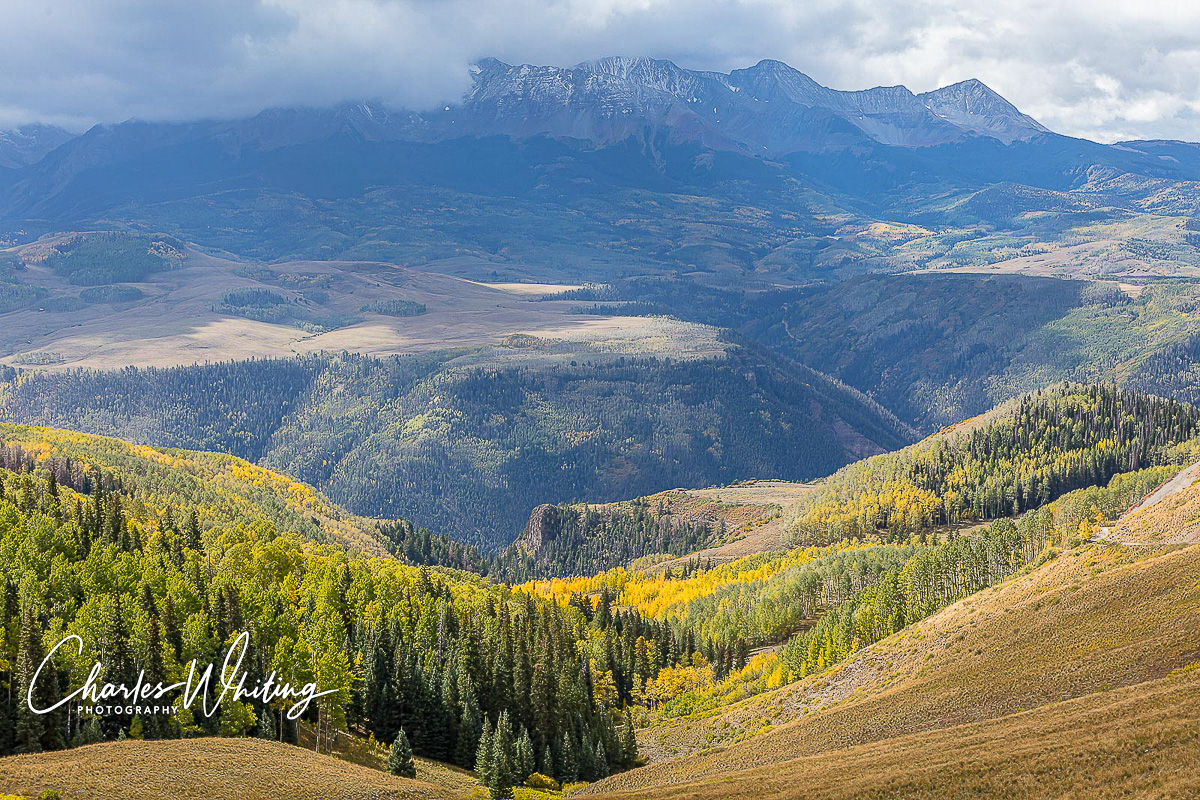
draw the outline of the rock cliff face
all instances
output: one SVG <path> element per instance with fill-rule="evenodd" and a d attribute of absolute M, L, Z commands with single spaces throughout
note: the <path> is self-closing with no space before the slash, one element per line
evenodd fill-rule
<path fill-rule="evenodd" d="M 535 553 L 542 549 L 546 543 L 556 537 L 561 525 L 561 510 L 556 506 L 548 504 L 543 504 L 535 507 L 531 513 L 529 521 L 524 531 L 516 541 L 516 545 L 527 552 Z"/>

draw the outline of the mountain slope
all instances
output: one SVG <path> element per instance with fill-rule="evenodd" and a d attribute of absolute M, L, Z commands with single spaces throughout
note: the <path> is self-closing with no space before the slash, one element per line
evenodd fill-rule
<path fill-rule="evenodd" d="M 630 791 L 613 791 L 603 784 L 588 794 L 612 798 L 810 798 L 815 799 L 906 798 L 931 800 L 948 796 L 1051 798 L 1078 795 L 1091 798 L 1156 797 L 1191 797 L 1200 791 L 1200 782 L 1191 766 L 1200 755 L 1200 742 L 1194 733 L 1200 721 L 1200 678 L 1195 670 L 1188 674 L 1096 694 L 989 721 L 965 724 L 922 734 L 915 734 L 782 762 L 771 767 L 732 772 L 676 786 L 646 786 Z"/>
<path fill-rule="evenodd" d="M 742 336 L 790 355 L 867 393 L 921 431 L 931 432 L 1057 380 L 1101 380 L 1121 382 L 1135 389 L 1187 401 L 1197 382 L 1188 373 L 1191 353 L 1178 342 L 1200 330 L 1200 314 L 1195 313 L 1196 284 L 1165 282 L 1123 290 L 1113 281 L 1089 282 L 1014 275 L 919 275 L 903 276 L 873 275 L 781 295 L 741 325 Z M 827 335 L 833 325 L 841 332 L 836 336 Z M 703 313 L 684 318 L 705 320 Z"/>
<path fill-rule="evenodd" d="M 798 782 L 808 765 L 833 764 L 852 774 L 861 762 L 866 779 L 882 780 L 885 773 L 870 773 L 871 754 L 888 753 L 889 770 L 896 768 L 893 757 L 928 759 L 920 733 L 946 730 L 942 741 L 961 736 L 982 736 L 1006 759 L 1016 755 L 999 744 L 1008 733 L 1045 721 L 1052 726 L 1076 713 L 1117 703 L 1143 727 L 1136 735 L 1152 735 L 1153 727 L 1135 709 L 1142 695 L 1164 704 L 1166 716 L 1190 707 L 1197 688 L 1194 669 L 1188 678 L 1165 677 L 1200 660 L 1200 617 L 1191 612 L 1200 600 L 1200 585 L 1193 580 L 1200 563 L 1200 547 L 1138 554 L 1121 548 L 1100 549 L 1090 546 L 1068 553 L 1029 574 L 956 603 L 933 617 L 863 650 L 830 671 L 672 727 L 648 731 L 646 736 L 681 754 L 777 725 L 777 729 L 724 748 L 674 761 L 668 760 L 609 780 L 589 790 L 595 793 L 637 789 L 641 796 L 690 796 L 700 789 L 689 782 L 715 779 L 726 790 L 744 780 L 747 790 L 772 771 Z M 943 792 L 970 770 L 960 766 L 946 774 L 929 773 L 904 796 L 923 796 L 921 786 L 940 786 Z M 975 730 L 953 727 L 983 720 L 1001 721 Z M 1084 698 L 1077 706 L 1054 707 L 1067 698 Z M 1178 770 L 1181 763 L 1171 756 L 1166 764 Z M 1134 763 L 1128 754 L 1121 763 L 1127 769 Z M 1116 687 L 1126 687 L 1121 694 L 1105 694 Z M 1066 780 L 1083 779 L 1074 771 Z"/>
<path fill-rule="evenodd" d="M 229 455 L 136 445 L 117 439 L 45 427 L 32 427 L 0 423 L 0 462 L 11 469 L 46 468 L 55 474 L 59 484 L 89 486 L 110 476 L 134 504 L 153 515 L 161 514 L 165 507 L 196 509 L 202 525 L 259 519 L 269 520 L 279 531 L 295 533 L 317 541 L 335 541 L 370 555 L 385 555 L 389 550 L 374 521 L 347 513 L 310 487 L 277 473 Z"/>
<path fill-rule="evenodd" d="M 632 614 L 598 616 L 517 593 L 455 569 L 418 568 L 391 558 L 373 558 L 339 542 L 316 543 L 273 525 L 269 498 L 247 504 L 243 513 L 227 516 L 223 493 L 214 489 L 196 499 L 201 506 L 174 505 L 177 484 L 190 485 L 192 462 L 158 463 L 154 473 L 176 473 L 176 485 L 160 479 L 150 484 L 137 461 L 125 461 L 107 477 L 76 481 L 61 462 L 9 464 L 7 447 L 0 473 L 0 579 L 9 621 L 0 631 L 3 649 L 18 655 L 0 660 L 0 683 L 18 687 L 32 674 L 24 664 L 68 634 L 82 637 L 81 651 L 57 650 L 53 663 L 61 680 L 82 684 L 97 659 L 104 661 L 107 682 L 182 687 L 193 663 L 220 662 L 231 645 L 246 635 L 256 664 L 267 665 L 294 688 L 316 680 L 320 706 L 299 703 L 304 723 L 319 724 L 321 744 L 367 730 L 379 741 L 392 742 L 403 726 L 415 754 L 466 768 L 475 765 L 485 712 L 502 733 L 542 756 L 516 776 L 520 782 L 537 768 L 564 781 L 589 780 L 632 766 L 638 755 L 631 724 L 620 734 L 611 674 L 593 685 L 588 666 L 632 654 L 620 634 L 665 655 L 654 663 L 650 677 L 690 656 L 673 645 L 682 636 L 675 624 Z M 146 734 L 151 739 L 254 735 L 296 744 L 300 722 L 284 714 L 288 703 L 267 705 L 262 693 L 250 691 L 223 698 L 219 715 L 211 705 L 177 703 L 169 716 L 116 704 L 99 713 L 104 725 L 58 710 L 34 718 L 19 711 L 20 691 L 7 694 L 0 707 L 0 755 L 34 752 Z M 208 483 L 244 483 L 234 496 L 260 497 L 264 475 L 253 469 Z M 35 696 L 50 707 L 51 684 L 42 682 Z M 569 749 L 560 757 L 547 756 L 553 742 Z M 58 483 L 49 467 L 63 469 L 68 480 Z M 214 523 L 201 530 L 191 511 Z M 574 751 L 595 755 L 580 765 Z M 711 648 L 711 642 L 688 638 L 696 646 Z"/>
<path fill-rule="evenodd" d="M 941 144 L 980 134 L 1006 142 L 1029 138 L 1046 130 L 976 80 L 917 96 L 902 87 L 880 87 L 851 93 L 829 89 L 783 63 L 770 60 L 728 74 L 685 70 L 665 60 L 613 57 L 587 62 L 568 68 L 508 64 L 487 58 L 474 69 L 474 84 L 460 105 L 445 113 L 461 130 L 499 132 L 514 136 L 548 135 L 583 139 L 600 144 L 639 134 L 643 128 L 669 128 L 675 135 L 721 149 L 734 148 L 777 156 L 800 150 L 813 151 L 833 143 L 823 129 L 822 116 L 831 114 L 839 120 L 844 142 L 869 139 L 884 144 L 912 147 Z M 443 126 L 446 121 L 435 116 L 430 123 Z"/>
<path fill-rule="evenodd" d="M 1024 241 L 1078 242 L 1072 232 L 1101 220 L 1152 225 L 1200 210 L 1200 162 L 1180 148 L 1153 143 L 1106 146 L 1050 133 L 976 80 L 917 95 L 900 85 L 849 92 L 830 90 L 781 62 L 767 61 L 728 74 L 685 70 L 669 62 L 640 58 L 609 58 L 565 68 L 482 61 L 463 100 L 424 115 L 365 101 L 318 109 L 271 109 L 246 119 L 172 123 L 131 122 L 98 126 L 0 180 L 0 231 L 10 241 L 70 229 L 118 226 L 165 231 L 208 247 L 269 260 L 303 258 L 387 260 L 408 265 L 477 258 L 473 278 L 504 268 L 523 277 L 576 275 L 591 279 L 681 269 L 740 284 L 750 272 L 796 280 L 875 268 L 859 257 L 863 229 L 883 220 L 957 229 L 949 236 L 929 236 L 926 259 L 953 256 L 960 241 L 983 240 L 990 264 L 1008 251 L 987 235 L 999 228 Z M 886 252 L 883 266 L 911 268 L 911 259 Z"/>
<path fill-rule="evenodd" d="M 994 138 L 1007 144 L 1047 131 L 1045 127 L 1020 111 L 1005 99 L 978 80 L 971 79 L 917 95 L 917 99 L 935 115 L 963 129 Z"/>
<path fill-rule="evenodd" d="M 1160 546 L 1166 544 L 1194 544 L 1200 542 L 1200 494 L 1196 488 L 1200 475 L 1200 462 L 1183 470 L 1119 519 L 1116 525 L 1102 532 L 1105 537 L 1132 546 Z"/>
<path fill-rule="evenodd" d="M 1190 448 L 1200 431 L 1200 411 L 1189 405 L 1117 388 L 1110 385 L 1064 384 L 1019 397 L 967 423 L 953 426 L 904 449 L 853 463 L 825 479 L 798 507 L 788 530 L 794 542 L 823 542 L 878 535 L 901 540 L 936 526 L 1013 516 L 1037 508 L 1071 490 L 1104 483 L 1117 474 L 1190 458 Z"/>
<path fill-rule="evenodd" d="M 601 503 L 687 485 L 711 485 L 764 476 L 809 480 L 861 457 L 912 441 L 908 429 L 866 398 L 806 368 L 759 351 L 734 348 L 720 358 L 664 359 L 631 357 L 592 345 L 563 349 L 555 342 L 526 336 L 511 347 L 403 358 L 315 357 L 311 361 L 257 362 L 158 371 L 68 372 L 23 375 L 0 389 L 4 419 L 31 423 L 72 426 L 160 446 L 221 447 L 308 482 L 353 512 L 376 517 L 399 517 L 488 546 L 505 545 L 516 536 L 535 505 L 583 499 Z M 292 399 L 282 415 L 271 398 L 281 393 Z M 236 430 L 218 431 L 222 419 L 235 423 Z"/>

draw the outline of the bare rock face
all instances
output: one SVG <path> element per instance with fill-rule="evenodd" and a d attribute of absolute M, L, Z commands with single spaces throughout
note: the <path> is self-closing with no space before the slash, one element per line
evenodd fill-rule
<path fill-rule="evenodd" d="M 517 545 L 529 552 L 537 552 L 549 541 L 555 539 L 559 528 L 561 511 L 556 505 L 542 504 L 534 508 L 524 531 L 517 541 Z"/>

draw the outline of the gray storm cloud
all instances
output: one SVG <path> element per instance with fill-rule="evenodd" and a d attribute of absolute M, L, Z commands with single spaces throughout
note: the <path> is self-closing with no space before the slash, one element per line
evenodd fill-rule
<path fill-rule="evenodd" d="M 509 61 L 565 65 L 610 54 L 667 57 L 686 67 L 725 70 L 746 66 L 766 57 L 781 59 L 828 85 L 844 89 L 901 83 L 918 92 L 970 77 L 978 77 L 1053 130 L 1108 141 L 1126 138 L 1200 138 L 1200 5 L 1169 2 L 1033 2 L 1004 0 L 982 3 L 945 1 L 783 0 L 200 0 L 0 0 L 0 128 L 38 120 L 75 127 L 133 118 L 174 120 L 245 115 L 273 105 L 318 105 L 365 97 L 419 109 L 457 100 L 469 82 L 468 64 L 488 54 Z"/>

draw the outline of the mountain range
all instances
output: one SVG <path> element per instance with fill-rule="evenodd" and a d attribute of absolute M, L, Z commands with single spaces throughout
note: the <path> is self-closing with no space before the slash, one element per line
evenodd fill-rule
<path fill-rule="evenodd" d="M 434 141 L 466 135 L 553 136 L 604 144 L 638 134 L 644 128 L 672 130 L 679 139 L 700 141 L 710 146 L 773 155 L 817 149 L 865 137 L 884 144 L 917 147 L 961 141 L 974 135 L 992 138 L 1007 144 L 1049 131 L 974 78 L 918 95 L 899 85 L 850 92 L 830 89 L 780 61 L 764 60 L 752 67 L 726 73 L 686 70 L 667 60 L 611 57 L 567 67 L 511 65 L 489 57 L 472 66 L 472 86 L 459 103 L 420 113 L 369 102 L 345 103 L 331 109 L 272 108 L 246 120 L 167 125 L 158 132 L 166 141 L 209 135 L 228 144 L 273 149 L 346 131 L 370 140 Z M 31 164 L 73 137 L 61 128 L 44 125 L 30 125 L 2 134 L 3 166 L 13 168 Z M 93 143 L 114 131 L 145 130 L 145 123 L 132 121 L 114 126 L 96 126 L 82 137 Z"/>
<path fill-rule="evenodd" d="M 1035 226 L 1042 242 L 1064 235 L 1064 228 L 1141 214 L 1195 215 L 1200 207 L 1200 150 L 1184 142 L 1140 142 L 1106 145 L 1054 134 L 976 79 L 917 95 L 900 85 L 851 92 L 829 89 L 777 60 L 726 73 L 685 70 L 666 60 L 609 57 L 568 68 L 507 64 L 487 58 L 474 65 L 472 85 L 460 102 L 422 113 L 375 102 L 348 102 L 331 108 L 274 108 L 245 119 L 104 124 L 71 139 L 59 129 L 30 127 L 0 137 L 0 235 L 14 243 L 54 231 L 115 226 L 169 233 L 205 246 L 269 261 L 287 258 L 373 258 L 411 265 L 468 255 L 511 277 L 526 279 L 552 274 L 602 279 L 627 270 L 693 268 L 825 278 L 835 274 L 818 262 L 881 257 L 902 268 L 894 248 L 874 247 L 871 236 L 847 237 L 845 224 L 900 223 L 968 229 L 955 240 L 980 239 L 979 231 Z M 953 245 L 930 237 L 919 267 L 948 254 Z M 1049 221 L 1029 216 L 1037 210 L 1066 216 Z"/>

